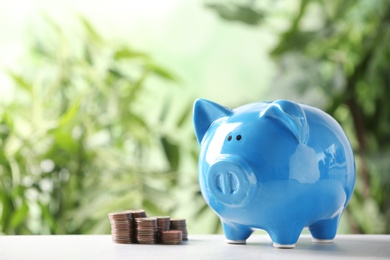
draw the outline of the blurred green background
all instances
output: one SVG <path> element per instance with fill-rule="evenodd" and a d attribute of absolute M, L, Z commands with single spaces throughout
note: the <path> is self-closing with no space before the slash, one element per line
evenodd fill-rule
<path fill-rule="evenodd" d="M 255 101 L 285 98 L 320 107 L 336 118 L 347 132 L 354 149 L 358 175 L 354 194 L 341 221 L 339 233 L 390 233 L 390 72 L 390 0 L 345 1 L 305 0 L 283 1 L 260 0 L 244 1 L 182 1 L 176 0 L 148 1 L 82 1 L 14 0 L 0 3 L 0 233 L 5 234 L 79 234 L 110 233 L 107 213 L 116 210 L 143 208 L 151 215 L 168 215 L 186 218 L 190 234 L 221 232 L 219 221 L 200 196 L 197 178 L 197 155 L 199 150 L 192 129 L 192 105 L 195 98 L 202 97 L 232 107 Z"/>

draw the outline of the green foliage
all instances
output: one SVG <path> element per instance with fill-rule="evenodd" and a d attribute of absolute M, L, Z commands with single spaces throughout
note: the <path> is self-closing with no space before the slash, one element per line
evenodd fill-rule
<path fill-rule="evenodd" d="M 179 165 L 181 161 L 178 141 L 169 133 L 164 132 L 158 127 L 164 124 L 164 119 L 155 120 L 160 101 L 154 100 L 154 111 L 146 107 L 154 96 L 149 81 L 174 84 L 177 78 L 167 70 L 157 64 L 146 54 L 122 45 L 113 44 L 104 39 L 87 20 L 81 17 L 78 31 L 67 32 L 46 16 L 43 36 L 36 38 L 27 60 L 20 65 L 20 71 L 7 71 L 13 81 L 17 96 L 0 105 L 0 230 L 6 234 L 33 234 L 96 233 L 109 232 L 108 212 L 122 209 L 143 208 L 152 214 L 166 214 L 174 209 L 176 203 L 171 196 L 171 191 L 177 182 Z M 181 123 L 188 114 L 179 115 Z M 164 113 L 169 114 L 172 109 L 166 109 Z"/>
<path fill-rule="evenodd" d="M 265 7 L 262 11 L 254 7 L 256 1 L 252 1 L 253 10 L 267 15 L 263 20 L 269 22 L 257 28 L 267 28 L 275 17 L 289 25 L 278 35 L 278 40 L 270 54 L 279 65 L 278 83 L 279 88 L 274 91 L 283 91 L 283 81 L 287 82 L 285 87 L 301 93 L 315 90 L 314 94 L 321 95 L 325 110 L 336 118 L 343 126 L 350 138 L 354 148 L 357 167 L 357 181 L 354 195 L 347 209 L 346 215 L 351 232 L 362 233 L 390 233 L 390 179 L 388 173 L 390 169 L 389 159 L 390 153 L 390 104 L 387 100 L 390 95 L 390 27 L 390 2 L 386 0 L 362 1 L 350 1 L 300 0 L 295 2 L 299 8 L 294 11 L 293 6 L 285 5 L 275 9 Z M 239 16 L 241 12 L 232 10 L 231 5 L 241 6 L 238 0 L 237 3 L 219 4 L 216 10 L 220 13 L 225 7 L 236 14 L 230 14 L 229 20 L 244 21 Z M 281 13 L 286 14 L 282 19 L 277 15 Z M 244 22 L 249 25 L 256 25 L 250 23 Z"/>
<path fill-rule="evenodd" d="M 249 4 L 243 4 L 239 3 L 235 4 L 229 4 L 231 5 L 226 4 L 212 3 L 206 4 L 206 7 L 213 9 L 219 14 L 221 18 L 232 21 L 238 21 L 244 23 L 248 25 L 257 25 L 261 23 L 265 15 L 263 11 L 255 9 L 252 2 L 247 3 Z"/>

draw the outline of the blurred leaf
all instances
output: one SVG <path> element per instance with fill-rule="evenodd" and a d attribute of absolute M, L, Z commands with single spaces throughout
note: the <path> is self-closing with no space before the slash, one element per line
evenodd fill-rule
<path fill-rule="evenodd" d="M 199 149 L 200 148 L 196 149 L 195 148 L 191 150 L 190 153 L 190 159 L 191 157 L 193 161 L 197 164 L 199 156 Z M 197 142 L 196 140 L 193 141 Z"/>
<path fill-rule="evenodd" d="M 177 145 L 169 140 L 170 139 L 165 136 L 162 136 L 161 138 L 161 142 L 163 146 L 166 158 L 167 158 L 170 165 L 170 167 L 173 171 L 177 171 L 179 167 L 180 156 L 179 149 L 178 145 Z"/>
<path fill-rule="evenodd" d="M 160 113 L 159 122 L 162 123 L 166 120 L 168 113 L 169 110 L 171 105 L 171 100 L 170 98 L 166 98 L 164 101 L 162 108 L 160 109 Z"/>
<path fill-rule="evenodd" d="M 28 215 L 29 210 L 28 206 L 26 202 L 23 202 L 22 206 L 15 211 L 12 216 L 10 224 L 12 228 L 16 228 L 25 220 Z"/>
<path fill-rule="evenodd" d="M 129 116 L 128 118 L 129 122 L 130 122 L 143 131 L 148 128 L 148 126 L 143 117 L 134 113 L 129 113 L 128 116 Z"/>
<path fill-rule="evenodd" d="M 53 18 L 46 14 L 48 13 L 45 12 L 41 12 L 41 15 L 44 19 L 50 26 L 50 28 L 54 29 L 55 31 L 58 35 L 62 35 L 63 34 L 63 30 L 62 29 L 58 24 L 59 23 L 55 22 Z"/>
<path fill-rule="evenodd" d="M 67 152 L 71 154 L 75 154 L 77 151 L 77 144 L 73 138 L 72 137 L 70 132 L 66 131 L 64 130 L 66 129 L 58 129 L 54 131 L 54 135 L 56 143 L 57 144 L 63 149 Z"/>
<path fill-rule="evenodd" d="M 16 84 L 19 87 L 23 89 L 29 93 L 31 94 L 33 89 L 31 84 L 25 80 L 22 76 L 17 74 L 10 70 L 8 70 L 7 73 Z"/>
<path fill-rule="evenodd" d="M 176 126 L 179 128 L 183 127 L 183 126 L 188 119 L 191 118 L 192 114 L 192 108 L 193 110 L 192 103 L 189 104 L 192 104 L 185 107 L 187 108 L 185 108 L 177 121 Z"/>
<path fill-rule="evenodd" d="M 59 125 L 60 127 L 65 126 L 71 122 L 71 120 L 74 120 L 80 108 L 80 102 L 81 98 L 80 97 L 76 99 L 75 100 L 74 102 L 67 111 L 60 117 L 59 121 Z"/>
<path fill-rule="evenodd" d="M 92 65 L 94 60 L 89 46 L 85 46 L 84 49 L 84 57 L 88 64 Z"/>
<path fill-rule="evenodd" d="M 88 20 L 84 17 L 80 15 L 79 14 L 79 18 L 84 28 L 87 32 L 89 36 L 92 41 L 98 43 L 102 43 L 103 41 L 101 37 L 94 28 Z"/>
<path fill-rule="evenodd" d="M 39 56 L 43 57 L 52 58 L 51 52 L 44 44 L 44 43 L 38 40 L 35 40 L 34 45 L 32 48 L 32 53 L 33 53 Z"/>
<path fill-rule="evenodd" d="M 143 85 L 149 74 L 149 72 L 148 70 L 144 70 L 141 75 L 135 82 L 132 86 L 132 87 L 129 94 L 128 93 L 128 97 L 126 100 L 130 103 L 135 102 L 137 98 L 140 91 L 142 90 L 143 86 Z M 124 104 L 127 105 L 128 108 L 128 104 Z"/>
<path fill-rule="evenodd" d="M 56 221 L 51 213 L 49 209 L 49 206 L 44 204 L 45 203 L 39 202 L 38 203 L 38 204 L 41 210 L 42 214 L 42 219 L 49 225 L 51 233 L 55 230 L 56 230 Z"/>
<path fill-rule="evenodd" d="M 9 230 L 7 230 L 11 216 L 13 210 L 11 202 L 12 200 L 10 196 L 3 190 L 4 191 L 0 191 L 2 211 L 1 209 L 1 224 L 0 226 L 3 232 L 7 232 Z"/>
<path fill-rule="evenodd" d="M 115 68 L 109 68 L 108 72 L 112 75 L 117 78 L 125 79 L 128 77 L 125 75 L 119 70 Z"/>
<path fill-rule="evenodd" d="M 299 51 L 312 41 L 314 39 L 319 36 L 314 32 L 289 31 L 280 36 L 280 40 L 277 46 L 270 52 L 271 56 L 275 56 L 276 57 L 287 52 Z"/>
<path fill-rule="evenodd" d="M 148 63 L 146 67 L 146 68 L 152 72 L 156 75 L 166 80 L 177 82 L 177 78 L 171 73 L 167 70 L 163 68 L 162 67 L 155 64 Z"/>
<path fill-rule="evenodd" d="M 221 18 L 225 19 L 229 21 L 238 21 L 244 23 L 248 25 L 259 25 L 264 19 L 265 15 L 264 11 L 256 10 L 251 6 L 239 4 L 232 5 L 222 4 L 216 4 L 218 3 L 213 4 L 209 3 L 211 4 L 206 4 L 206 8 L 207 7 L 216 11 L 221 17 Z"/>
<path fill-rule="evenodd" d="M 304 16 L 306 10 L 310 0 L 301 0 L 298 12 L 293 18 L 290 24 L 289 29 L 280 36 L 278 44 L 273 49 L 270 54 L 273 56 L 277 56 L 283 53 L 295 51 L 305 49 L 306 45 L 314 38 L 319 36 L 319 32 L 302 31 L 300 28 L 300 24 L 301 20 Z"/>
<path fill-rule="evenodd" d="M 146 54 L 142 52 L 140 52 L 134 51 L 125 47 L 122 48 L 117 50 L 114 54 L 114 59 L 117 60 L 126 59 L 143 58 L 148 58 L 150 57 Z"/>

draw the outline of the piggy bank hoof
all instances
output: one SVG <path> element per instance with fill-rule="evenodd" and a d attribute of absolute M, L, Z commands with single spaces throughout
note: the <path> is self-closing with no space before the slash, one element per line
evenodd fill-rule
<path fill-rule="evenodd" d="M 246 244 L 246 240 L 231 240 L 227 239 L 227 243 L 232 244 Z"/>
<path fill-rule="evenodd" d="M 322 239 L 312 238 L 312 241 L 316 243 L 333 243 L 333 239 Z"/>
<path fill-rule="evenodd" d="M 295 244 L 283 244 L 273 243 L 273 245 L 275 248 L 282 249 L 290 249 L 295 248 Z"/>

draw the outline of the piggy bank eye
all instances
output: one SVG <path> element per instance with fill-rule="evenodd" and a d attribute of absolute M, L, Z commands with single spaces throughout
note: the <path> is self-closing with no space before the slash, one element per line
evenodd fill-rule
<path fill-rule="evenodd" d="M 243 138 L 242 137 L 241 135 L 237 135 L 236 138 L 237 141 L 239 141 Z M 228 142 L 229 140 L 229 142 L 233 139 L 232 135 L 229 135 L 227 139 Z"/>

